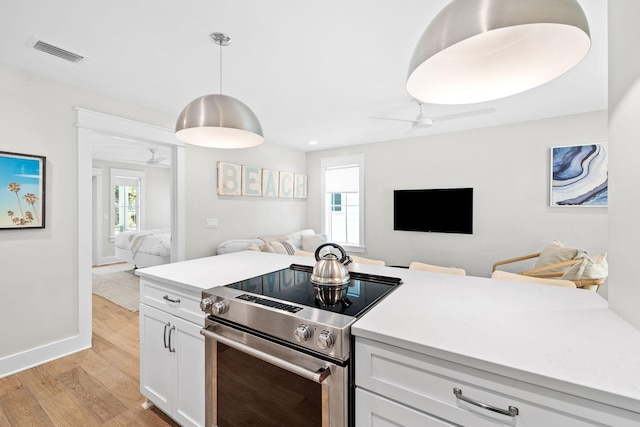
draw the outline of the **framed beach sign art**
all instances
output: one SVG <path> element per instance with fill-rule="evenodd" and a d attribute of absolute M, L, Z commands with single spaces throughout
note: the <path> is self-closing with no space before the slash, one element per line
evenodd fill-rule
<path fill-rule="evenodd" d="M 0 229 L 12 229 L 45 228 L 45 173 L 46 157 L 38 156 L 4 152 L 0 151 Z"/>
<path fill-rule="evenodd" d="M 241 179 L 242 165 L 223 162 L 219 161 L 217 165 L 218 176 L 217 195 L 241 195 Z"/>
<path fill-rule="evenodd" d="M 584 207 L 607 207 L 608 203 L 608 148 L 606 143 L 555 147 L 551 148 L 551 177 L 550 202 L 551 206 L 562 207 L 575 206 Z"/>

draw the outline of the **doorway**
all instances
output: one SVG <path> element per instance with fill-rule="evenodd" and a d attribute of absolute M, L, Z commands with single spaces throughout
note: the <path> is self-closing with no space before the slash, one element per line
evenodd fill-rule
<path fill-rule="evenodd" d="M 80 339 L 88 347 L 91 342 L 92 289 L 91 284 L 91 267 L 93 263 L 94 244 L 93 233 L 94 223 L 97 219 L 94 213 L 93 189 L 95 184 L 92 163 L 94 145 L 105 138 L 110 138 L 123 141 L 146 143 L 166 147 L 171 166 L 170 179 L 170 202 L 171 262 L 181 261 L 185 259 L 184 224 L 185 209 L 184 202 L 184 167 L 185 153 L 184 144 L 176 139 L 172 130 L 88 110 L 77 108 L 77 127 L 78 139 L 77 150 L 78 172 L 78 232 L 77 236 L 78 258 L 77 270 L 79 287 L 78 292 L 79 333 Z"/>

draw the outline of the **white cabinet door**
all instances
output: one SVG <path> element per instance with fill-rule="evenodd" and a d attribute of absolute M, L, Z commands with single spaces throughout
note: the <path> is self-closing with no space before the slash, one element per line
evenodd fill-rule
<path fill-rule="evenodd" d="M 183 426 L 203 426 L 205 417 L 204 404 L 204 337 L 200 335 L 201 326 L 187 321 L 155 308 L 140 304 L 140 385 L 141 393 L 162 410 Z"/>
<path fill-rule="evenodd" d="M 175 420 L 183 426 L 204 426 L 205 418 L 204 392 L 205 388 L 204 337 L 199 333 L 202 327 L 178 318 L 173 318 L 176 326 L 175 334 L 172 338 L 172 345 L 175 345 L 176 371 L 176 379 Z"/>
<path fill-rule="evenodd" d="M 171 412 L 171 397 L 174 392 L 173 387 L 173 378 L 175 374 L 175 363 L 171 354 L 166 347 L 170 332 L 172 316 L 166 313 L 141 304 L 139 313 L 140 323 L 140 385 L 141 393 L 150 400 L 158 407 L 167 413 Z"/>

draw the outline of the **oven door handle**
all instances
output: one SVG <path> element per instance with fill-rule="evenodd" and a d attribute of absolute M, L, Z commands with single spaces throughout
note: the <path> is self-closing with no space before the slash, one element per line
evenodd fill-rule
<path fill-rule="evenodd" d="M 209 326 L 200 330 L 201 334 L 206 337 L 213 339 L 237 350 L 276 366 L 307 379 L 321 384 L 329 376 L 331 372 L 329 368 L 325 368 L 315 372 L 310 370 L 256 349 L 208 330 Z"/>

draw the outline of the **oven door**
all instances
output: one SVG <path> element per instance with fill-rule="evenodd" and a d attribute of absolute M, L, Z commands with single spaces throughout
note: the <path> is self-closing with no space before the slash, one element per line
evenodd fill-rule
<path fill-rule="evenodd" d="M 202 333 L 205 337 L 205 396 L 206 408 L 205 419 L 207 427 L 273 426 L 278 427 L 289 426 L 342 427 L 347 425 L 348 407 L 348 366 L 343 367 L 272 341 L 207 318 Z"/>

